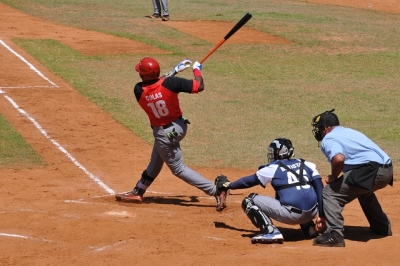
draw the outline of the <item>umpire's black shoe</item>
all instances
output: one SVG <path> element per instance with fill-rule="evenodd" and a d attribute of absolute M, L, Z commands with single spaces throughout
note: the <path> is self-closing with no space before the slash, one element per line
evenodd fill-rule
<path fill-rule="evenodd" d="M 387 227 L 389 228 L 384 229 L 380 228 L 376 228 L 370 227 L 370 231 L 376 234 L 378 234 L 384 236 L 392 236 L 392 233 L 391 226 Z"/>
<path fill-rule="evenodd" d="M 315 246 L 334 247 L 345 247 L 344 237 L 335 231 L 333 231 L 329 233 L 325 233 L 315 239 L 314 238 L 313 245 Z"/>

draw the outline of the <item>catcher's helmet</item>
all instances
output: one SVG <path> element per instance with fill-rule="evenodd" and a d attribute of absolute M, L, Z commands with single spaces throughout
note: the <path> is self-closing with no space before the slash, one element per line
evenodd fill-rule
<path fill-rule="evenodd" d="M 159 78 L 160 72 L 160 67 L 158 62 L 154 59 L 149 57 L 145 57 L 135 66 L 135 70 L 140 73 L 139 74 L 139 75 L 143 81 L 155 80 L 155 79 Z"/>
<path fill-rule="evenodd" d="M 289 159 L 294 156 L 294 146 L 293 148 L 292 143 L 289 139 L 283 138 L 277 138 L 271 142 L 267 149 L 268 154 L 267 152 L 268 163 L 270 163 L 277 160 L 285 159 Z"/>
<path fill-rule="evenodd" d="M 336 114 L 332 112 L 336 110 L 334 109 L 333 109 L 329 111 L 326 111 L 314 117 L 311 124 L 313 127 L 312 132 L 314 136 L 317 141 L 321 141 L 323 139 L 322 134 L 320 129 L 322 128 L 336 126 L 340 125 L 339 120 Z"/>

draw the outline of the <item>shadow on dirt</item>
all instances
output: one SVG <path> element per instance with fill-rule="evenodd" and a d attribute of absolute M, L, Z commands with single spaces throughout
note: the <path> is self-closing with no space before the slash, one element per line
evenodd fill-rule
<path fill-rule="evenodd" d="M 214 208 L 216 207 L 216 203 L 211 205 L 209 204 L 202 204 L 205 202 L 210 202 L 205 200 L 200 201 L 197 196 L 189 196 L 184 195 L 180 196 L 170 196 L 172 197 L 166 196 L 159 197 L 149 196 L 144 196 L 142 204 L 158 204 L 175 205 L 189 207 L 187 206 L 194 207 L 203 207 L 208 208 L 212 207 Z M 118 201 L 119 203 L 128 204 L 136 204 L 125 201 Z"/>
<path fill-rule="evenodd" d="M 345 231 L 345 239 L 353 241 L 363 242 L 367 242 L 372 239 L 379 239 L 385 237 L 381 235 L 371 232 L 368 227 L 356 226 L 346 226 Z M 284 237 L 284 242 L 294 242 L 306 240 L 312 240 L 309 238 L 304 236 L 299 225 L 299 229 L 293 228 L 286 228 L 280 227 L 278 228 Z M 237 228 L 226 224 L 222 222 L 214 222 L 216 228 L 220 228 L 242 232 L 250 232 L 247 234 L 242 234 L 242 238 L 243 237 L 251 238 L 261 233 L 257 230 L 250 230 L 241 228 Z"/>
<path fill-rule="evenodd" d="M 344 236 L 345 240 L 347 239 L 353 241 L 364 242 L 368 242 L 369 240 L 376 239 L 380 239 L 385 237 L 387 237 L 370 231 L 369 227 L 361 226 L 345 226 Z"/>
<path fill-rule="evenodd" d="M 308 240 L 304 236 L 299 226 L 299 229 L 287 228 L 279 228 L 284 237 L 285 241 L 289 242 L 291 241 L 295 241 Z M 221 228 L 242 232 L 249 232 L 246 234 L 242 234 L 242 238 L 243 237 L 251 238 L 261 233 L 260 232 L 259 230 L 251 230 L 240 228 L 233 227 L 222 222 L 214 222 L 216 228 Z M 252 226 L 250 222 L 249 221 L 250 225 L 248 226 Z"/>

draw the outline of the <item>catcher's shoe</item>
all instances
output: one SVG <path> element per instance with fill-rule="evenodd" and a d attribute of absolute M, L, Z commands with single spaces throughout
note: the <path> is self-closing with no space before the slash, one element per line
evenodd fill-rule
<path fill-rule="evenodd" d="M 260 243 L 267 244 L 277 243 L 282 244 L 284 240 L 283 236 L 278 230 L 274 230 L 274 232 L 269 234 L 261 234 L 256 236 L 251 239 L 252 244 Z"/>
<path fill-rule="evenodd" d="M 315 246 L 334 247 L 345 247 L 344 237 L 339 234 L 338 232 L 334 231 L 331 232 L 322 234 L 322 235 L 314 239 L 313 244 Z"/>
<path fill-rule="evenodd" d="M 127 192 L 121 193 L 120 194 L 116 194 L 115 197 L 117 201 L 122 201 L 136 203 L 142 203 L 143 199 L 143 196 L 141 195 L 137 195 L 135 194 L 131 191 Z"/>
<path fill-rule="evenodd" d="M 316 229 L 315 228 L 315 223 L 312 221 L 309 222 L 304 224 L 300 224 L 302 230 L 305 236 L 312 239 L 312 238 L 316 238 L 318 235 L 318 233 Z"/>
<path fill-rule="evenodd" d="M 225 209 L 227 207 L 226 203 L 226 199 L 229 192 L 229 190 L 225 190 L 227 191 L 221 191 L 219 195 L 217 196 L 215 196 L 217 203 L 216 209 L 217 211 L 221 211 Z"/>

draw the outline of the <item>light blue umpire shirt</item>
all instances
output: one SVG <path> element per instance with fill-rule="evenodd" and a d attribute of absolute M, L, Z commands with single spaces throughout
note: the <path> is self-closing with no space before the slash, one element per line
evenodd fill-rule
<path fill-rule="evenodd" d="M 389 164 L 391 161 L 390 157 L 376 144 L 361 132 L 340 126 L 336 126 L 332 131 L 325 135 L 321 143 L 321 150 L 330 162 L 335 155 L 339 154 L 343 154 L 345 158 L 343 172 L 346 172 L 360 165 L 373 161 L 382 164 Z"/>

